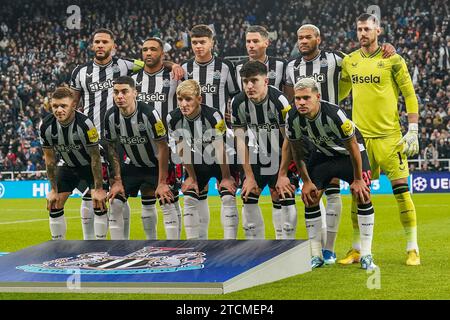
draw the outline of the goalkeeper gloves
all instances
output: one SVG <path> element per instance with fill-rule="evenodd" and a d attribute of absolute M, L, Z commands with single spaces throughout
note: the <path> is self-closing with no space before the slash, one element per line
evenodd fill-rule
<path fill-rule="evenodd" d="M 418 124 L 416 123 L 410 123 L 408 129 L 408 131 L 399 142 L 398 145 L 404 144 L 403 151 L 408 157 L 410 157 L 418 153 L 419 152 L 418 131 Z"/>

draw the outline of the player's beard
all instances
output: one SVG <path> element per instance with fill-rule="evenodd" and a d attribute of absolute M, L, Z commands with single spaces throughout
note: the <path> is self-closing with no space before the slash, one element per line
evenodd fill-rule
<path fill-rule="evenodd" d="M 363 44 L 362 39 L 358 42 L 360 42 L 360 46 L 363 47 L 367 48 L 371 47 L 372 44 L 376 41 L 376 37 L 371 38 L 369 37 L 365 37 L 364 41 L 365 40 L 366 40 Z"/>
<path fill-rule="evenodd" d="M 111 50 L 105 50 L 104 52 L 104 56 L 98 56 L 96 53 L 95 58 L 99 61 L 103 61 L 108 59 L 111 55 Z"/>
<path fill-rule="evenodd" d="M 145 65 L 149 68 L 152 68 L 160 64 L 162 57 L 160 57 L 158 58 L 153 59 L 149 62 L 145 61 Z"/>
<path fill-rule="evenodd" d="M 318 45 L 316 44 L 315 46 L 311 47 L 311 49 L 307 51 L 304 51 L 302 52 L 299 47 L 299 50 L 300 54 L 303 56 L 309 56 L 315 53 L 318 49 Z"/>

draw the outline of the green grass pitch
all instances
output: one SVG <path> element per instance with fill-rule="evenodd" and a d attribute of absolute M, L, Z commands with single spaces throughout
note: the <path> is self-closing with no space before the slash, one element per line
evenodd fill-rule
<path fill-rule="evenodd" d="M 373 201 L 375 212 L 375 232 L 373 246 L 373 252 L 376 264 L 380 267 L 379 282 L 373 282 L 375 274 L 368 274 L 357 265 L 347 266 L 327 266 L 299 276 L 225 295 L 171 295 L 149 294 L 83 294 L 69 293 L 65 294 L 33 293 L 0 293 L 0 300 L 7 299 L 158 299 L 184 300 L 193 299 L 273 299 L 277 300 L 316 299 L 450 299 L 450 194 L 429 194 L 427 195 L 413 195 L 418 217 L 418 233 L 422 265 L 417 267 L 406 267 L 405 239 L 395 200 L 392 195 L 374 196 Z M 0 200 L 0 252 L 12 252 L 50 240 L 47 212 L 45 208 L 45 200 L 4 200 Z M 336 247 L 338 259 L 344 256 L 351 244 L 350 196 L 343 196 L 343 212 Z M 81 223 L 79 216 L 79 207 L 80 199 L 70 199 L 65 208 L 68 229 L 66 238 L 70 240 L 82 239 Z M 218 197 L 209 197 L 211 216 L 209 234 L 211 239 L 219 239 L 223 236 L 219 218 L 220 202 Z M 140 199 L 131 199 L 132 214 L 131 219 L 131 239 L 145 239 L 140 218 Z M 274 233 L 271 217 L 271 205 L 269 197 L 261 197 L 261 205 L 266 225 L 266 236 L 270 239 L 274 239 Z M 304 225 L 304 213 L 302 201 L 297 197 L 299 214 L 297 238 L 306 238 L 306 231 Z M 158 225 L 159 238 L 164 238 L 164 231 L 160 214 Z M 380 289 L 369 289 L 367 284 L 380 285 Z M 243 230 L 239 229 L 238 239 L 243 239 Z"/>

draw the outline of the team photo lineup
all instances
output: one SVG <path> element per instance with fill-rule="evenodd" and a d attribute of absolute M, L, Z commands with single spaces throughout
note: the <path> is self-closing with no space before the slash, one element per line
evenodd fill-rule
<path fill-rule="evenodd" d="M 397 253 L 403 266 L 421 266 L 418 233 L 420 228 L 410 187 L 411 159 L 420 158 L 424 148 L 424 98 L 424 76 L 411 65 L 411 51 L 403 49 L 405 39 L 389 25 L 386 9 L 357 2 L 346 14 L 347 33 L 321 26 L 320 19 L 307 18 L 290 21 L 292 52 L 281 54 L 284 44 L 276 40 L 288 32 L 267 23 L 272 14 L 263 19 L 250 12 L 244 24 L 238 26 L 241 38 L 232 35 L 239 16 L 231 18 L 230 27 L 199 14 L 187 19 L 178 17 L 189 15 L 189 8 L 165 15 L 161 8 L 150 13 L 175 22 L 148 30 L 138 26 L 139 12 L 123 28 L 114 28 L 99 14 L 94 23 L 73 27 L 70 32 L 73 36 L 82 31 L 79 53 L 59 42 L 61 54 L 74 58 L 58 81 L 44 90 L 35 146 L 42 155 L 42 168 L 50 186 L 46 199 L 49 218 L 49 240 L 76 240 L 68 237 L 67 202 L 77 189 L 82 195 L 75 199 L 84 240 L 145 240 L 132 237 L 131 224 L 138 224 L 147 240 L 217 240 L 211 233 L 211 225 L 220 225 L 224 240 L 298 239 L 298 228 L 303 228 L 310 243 L 312 269 L 333 265 L 357 265 L 364 270 L 377 270 L 377 260 L 383 253 L 372 249 L 377 229 L 377 214 L 385 210 L 372 203 L 372 181 L 385 174 L 392 189 L 391 198 L 396 204 L 389 215 L 397 215 L 397 239 L 405 248 Z M 437 62 L 443 80 L 443 126 L 450 130 L 448 80 L 448 4 L 441 3 L 447 16 L 436 39 L 444 48 Z M 336 243 L 341 221 L 352 228 L 347 254 L 337 256 Z M 340 186 L 347 182 L 351 195 L 350 211 L 344 207 Z M 211 215 L 212 190 L 219 196 L 220 216 Z M 261 203 L 266 195 L 270 202 L 270 220 L 264 213 Z M 173 29 L 182 24 L 184 29 L 176 42 Z M 443 144 L 447 150 L 441 158 L 450 158 L 448 137 Z M 316 8 L 313 1 L 305 1 L 301 8 Z M 133 210 L 139 210 L 140 221 L 131 218 Z M 288 12 L 299 1 L 286 1 Z M 158 220 L 164 227 L 164 237 L 158 230 Z M 223 4 L 229 14 L 231 4 Z M 338 34 L 341 39 L 329 45 Z M 275 237 L 266 235 L 269 227 Z M 353 46 L 346 45 L 352 36 Z M 131 50 L 130 41 L 138 48 Z M 170 1 L 179 6 L 181 1 Z"/>

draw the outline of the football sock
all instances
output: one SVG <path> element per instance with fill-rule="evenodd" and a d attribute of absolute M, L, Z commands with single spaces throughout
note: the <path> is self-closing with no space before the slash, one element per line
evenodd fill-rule
<path fill-rule="evenodd" d="M 285 194 L 285 199 L 279 199 L 282 206 L 283 222 L 283 227 L 282 231 L 283 235 L 283 239 L 295 239 L 296 232 L 297 226 L 297 212 L 295 202 L 295 197 L 289 197 L 289 195 Z"/>
<path fill-rule="evenodd" d="M 239 223 L 239 217 L 237 208 L 236 203 L 236 198 L 230 193 L 226 190 L 222 190 L 221 193 L 222 210 L 221 211 L 221 222 L 223 227 L 224 233 L 224 239 L 237 239 L 237 231 Z"/>
<path fill-rule="evenodd" d="M 123 207 L 122 216 L 123 214 L 124 228 L 124 238 L 125 240 L 129 240 L 130 238 L 130 215 L 131 209 L 128 201 L 126 201 Z"/>
<path fill-rule="evenodd" d="M 311 252 L 312 256 L 322 256 L 322 239 L 321 241 L 322 233 L 322 222 L 320 206 L 319 205 L 314 207 L 305 207 L 305 222 L 308 235 L 311 245 Z"/>
<path fill-rule="evenodd" d="M 358 204 L 358 223 L 360 232 L 361 244 L 361 256 L 372 254 L 371 250 L 372 244 L 374 224 L 374 210 L 371 202 L 365 204 Z"/>
<path fill-rule="evenodd" d="M 186 235 L 186 239 L 199 239 L 199 229 L 200 219 L 197 207 L 199 202 L 198 197 L 196 193 L 191 191 L 187 191 L 184 195 L 184 223 Z"/>
<path fill-rule="evenodd" d="M 52 240 L 65 240 L 67 226 L 66 228 L 66 221 L 64 215 L 64 208 L 60 208 L 62 209 L 51 209 L 49 213 L 49 221 Z"/>
<path fill-rule="evenodd" d="M 207 196 L 207 192 L 203 193 L 200 193 L 199 200 L 197 208 L 198 208 L 199 216 L 199 239 L 208 239 L 208 230 L 210 218 L 210 213 L 209 209 Z"/>
<path fill-rule="evenodd" d="M 89 195 L 89 197 L 83 197 L 81 203 L 80 210 L 82 226 L 83 235 L 83 239 L 86 240 L 95 240 L 94 225 L 94 212 L 93 207 L 92 200 Z"/>
<path fill-rule="evenodd" d="M 342 208 L 342 201 L 339 191 L 340 193 L 339 185 L 330 184 L 325 192 L 327 198 L 326 213 L 326 225 L 327 229 L 326 243 L 324 249 L 334 252 L 335 248 L 335 243 L 339 226 Z"/>
<path fill-rule="evenodd" d="M 248 196 L 247 200 L 244 200 L 244 203 L 242 211 L 242 221 L 246 239 L 265 239 L 265 227 L 263 218 L 261 210 L 258 204 L 259 195 L 251 193 Z"/>
<path fill-rule="evenodd" d="M 358 219 L 358 212 L 356 199 L 353 196 L 352 198 L 351 217 L 352 221 L 353 231 L 352 244 L 352 248 L 358 251 L 362 250 L 361 249 L 361 241 L 359 228 Z"/>
<path fill-rule="evenodd" d="M 272 208 L 272 221 L 274 226 L 276 239 L 282 239 L 283 237 L 283 213 L 281 203 L 277 201 L 272 200 L 273 207 Z"/>
<path fill-rule="evenodd" d="M 407 242 L 407 252 L 414 249 L 418 251 L 417 232 L 417 223 L 416 212 L 415 207 L 409 192 L 409 188 L 407 184 L 400 184 L 393 187 L 393 192 L 395 197 L 397 201 L 398 206 L 400 215 L 400 220 L 404 228 L 405 233 Z"/>
<path fill-rule="evenodd" d="M 94 224 L 95 238 L 98 240 L 106 240 L 108 229 L 108 220 L 107 209 L 103 210 L 97 209 L 99 208 L 94 208 Z"/>
<path fill-rule="evenodd" d="M 124 228 L 123 209 L 125 205 L 126 200 L 121 197 L 117 197 L 111 201 L 109 211 L 109 227 L 111 240 L 124 240 Z"/>
<path fill-rule="evenodd" d="M 154 196 L 143 196 L 141 201 L 142 205 L 142 212 L 141 216 L 144 232 L 147 240 L 152 239 L 152 240 L 157 239 L 157 224 L 158 216 L 157 218 L 156 199 Z"/>

